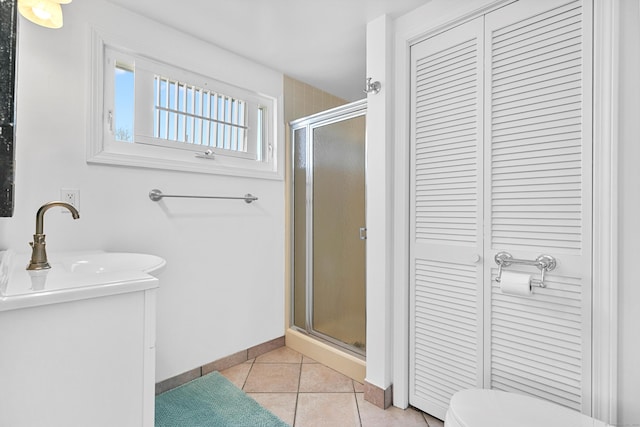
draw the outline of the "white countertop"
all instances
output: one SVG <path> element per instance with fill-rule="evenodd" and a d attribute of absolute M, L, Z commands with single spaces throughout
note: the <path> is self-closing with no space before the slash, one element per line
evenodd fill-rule
<path fill-rule="evenodd" d="M 164 265 L 164 260 L 156 256 L 154 268 L 134 269 L 129 265 L 123 265 L 122 270 L 115 268 L 87 270 L 74 268 L 77 264 L 70 261 L 90 257 L 97 258 L 101 256 L 120 255 L 119 253 L 110 253 L 102 251 L 93 251 L 54 253 L 48 255 L 51 268 L 46 270 L 30 271 L 25 270 L 30 258 L 30 253 L 15 253 L 3 250 L 0 254 L 0 312 L 5 311 L 105 296 L 144 290 L 158 287 L 158 279 L 145 271 L 159 271 Z M 140 254 L 130 254 L 136 257 Z"/>

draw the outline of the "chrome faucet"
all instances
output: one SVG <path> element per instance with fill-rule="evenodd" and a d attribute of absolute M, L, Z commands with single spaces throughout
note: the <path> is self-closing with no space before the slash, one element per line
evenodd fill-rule
<path fill-rule="evenodd" d="M 39 208 L 36 215 L 36 230 L 33 236 L 33 242 L 29 242 L 32 249 L 32 254 L 30 262 L 26 269 L 29 270 L 39 270 L 52 268 L 48 262 L 45 245 L 45 235 L 43 234 L 44 222 L 44 214 L 49 209 L 56 206 L 64 207 L 70 211 L 74 219 L 79 219 L 79 214 L 76 208 L 66 202 L 56 201 L 46 203 Z"/>

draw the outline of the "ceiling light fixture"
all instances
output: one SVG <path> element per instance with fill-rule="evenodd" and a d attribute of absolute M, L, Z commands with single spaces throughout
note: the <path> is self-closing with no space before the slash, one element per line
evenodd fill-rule
<path fill-rule="evenodd" d="M 48 28 L 61 28 L 63 25 L 63 18 L 61 4 L 66 4 L 71 3 L 72 0 L 18 0 L 18 9 L 21 15 L 27 19 L 41 26 Z"/>

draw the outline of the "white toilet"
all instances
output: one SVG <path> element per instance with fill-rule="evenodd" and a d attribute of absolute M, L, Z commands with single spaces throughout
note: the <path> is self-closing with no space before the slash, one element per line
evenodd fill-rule
<path fill-rule="evenodd" d="M 608 424 L 559 405 L 543 400 L 518 394 L 486 389 L 470 389 L 458 392 L 451 397 L 450 405 L 445 417 L 445 427 L 608 427 Z"/>

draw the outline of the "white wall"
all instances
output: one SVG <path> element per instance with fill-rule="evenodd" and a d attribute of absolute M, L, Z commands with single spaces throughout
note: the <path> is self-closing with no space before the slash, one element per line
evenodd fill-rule
<path fill-rule="evenodd" d="M 640 425 L 640 333 L 638 327 L 640 323 L 640 223 L 640 166 L 640 84 L 638 80 L 640 73 L 640 9 L 638 0 L 624 0 L 619 3 L 620 9 L 620 42 L 619 46 L 620 70 L 619 80 L 620 88 L 618 133 L 619 137 L 619 237 L 619 337 L 618 394 L 618 425 Z"/>
<path fill-rule="evenodd" d="M 80 189 L 80 219 L 75 221 L 57 209 L 50 210 L 44 219 L 50 259 L 60 250 L 100 249 L 111 251 L 132 251 L 156 254 L 167 260 L 167 267 L 160 277 L 157 342 L 157 382 L 161 380 L 284 334 L 284 183 L 279 180 L 264 180 L 87 164 L 85 158 L 87 136 L 90 59 L 90 25 L 149 47 L 149 55 L 162 52 L 192 70 L 278 98 L 281 113 L 283 76 L 279 73 L 129 12 L 101 0 L 82 0 L 64 6 L 64 27 L 59 30 L 41 28 L 21 18 L 19 25 L 18 85 L 17 90 L 16 201 L 14 218 L 0 218 L 0 247 L 27 251 L 34 231 L 36 209 L 45 202 L 58 199 L 60 187 Z M 260 198 L 250 206 L 241 201 L 171 199 L 155 204 L 146 195 L 153 188 L 161 188 L 164 192 L 239 196 L 249 192 Z M 281 126 L 277 138 L 283 147 Z"/>
<path fill-rule="evenodd" d="M 392 246 L 391 242 L 393 226 L 392 216 L 393 205 L 387 202 L 392 198 L 393 173 L 392 136 L 393 127 L 391 103 L 393 98 L 392 53 L 390 40 L 391 20 L 386 14 L 367 24 L 367 76 L 382 84 L 379 94 L 368 94 L 366 131 L 367 139 L 367 185 L 366 192 L 367 238 L 366 271 L 367 335 L 367 354 L 366 381 L 384 390 L 392 384 L 392 356 L 393 352 L 392 333 L 393 325 L 392 312 Z"/>

